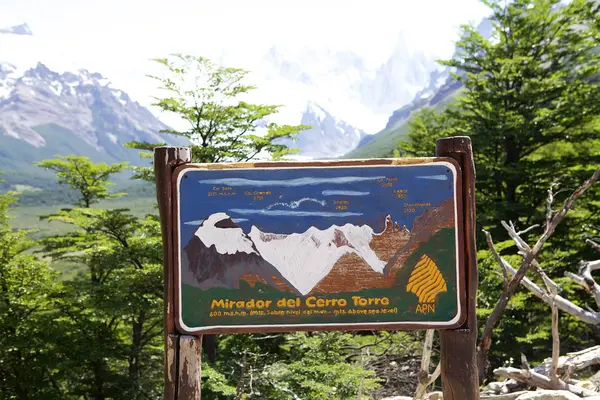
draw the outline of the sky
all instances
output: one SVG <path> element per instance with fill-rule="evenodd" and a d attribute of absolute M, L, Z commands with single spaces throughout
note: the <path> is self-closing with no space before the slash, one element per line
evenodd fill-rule
<path fill-rule="evenodd" d="M 383 230 L 386 216 L 390 215 L 394 221 L 411 230 L 415 218 L 427 209 L 435 208 L 454 195 L 454 175 L 445 164 L 430 164 L 398 167 L 390 166 L 347 168 L 219 170 L 192 170 L 184 174 L 179 187 L 180 198 L 181 244 L 185 246 L 203 220 L 215 213 L 225 212 L 248 234 L 253 225 L 266 233 L 302 233 L 312 226 L 321 229 L 328 229 L 332 224 L 342 225 L 349 223 L 359 226 L 366 224 L 378 233 Z M 422 205 L 404 207 L 416 203 Z"/>
<path fill-rule="evenodd" d="M 458 28 L 463 23 L 479 21 L 486 13 L 486 8 L 477 0 L 326 0 L 305 0 L 296 2 L 275 0 L 117 0 L 90 1 L 73 0 L 0 0 L 0 25 L 27 22 L 38 40 L 43 43 L 38 46 L 46 64 L 55 70 L 75 70 L 81 68 L 101 72 L 117 85 L 130 93 L 133 98 L 145 103 L 152 84 L 145 76 L 153 67 L 149 59 L 179 52 L 198 54 L 251 69 L 265 52 L 275 44 L 293 48 L 311 47 L 338 50 L 352 50 L 374 65 L 380 64 L 391 51 L 401 31 L 416 49 L 444 57 L 451 55 Z M 3 51 L 0 42 L 0 60 Z"/>
<path fill-rule="evenodd" d="M 9 61 L 21 69 L 34 67 L 39 60 L 56 72 L 87 70 L 100 73 L 111 81 L 114 87 L 125 91 L 134 100 L 147 107 L 166 124 L 179 129 L 187 127 L 176 115 L 165 113 L 152 106 L 153 96 L 162 96 L 156 82 L 146 76 L 164 74 L 160 66 L 149 60 L 179 52 L 206 57 L 225 66 L 244 68 L 256 73 L 249 81 L 259 87 L 250 101 L 285 105 L 276 116 L 276 123 L 299 124 L 308 99 L 316 101 L 337 117 L 370 133 L 375 133 L 384 127 L 389 117 L 388 111 L 379 114 L 352 99 L 354 93 L 326 78 L 326 88 L 308 88 L 283 80 L 265 80 L 262 71 L 268 71 L 263 56 L 274 46 L 293 62 L 304 59 L 303 50 L 338 52 L 350 51 L 361 57 L 364 65 L 373 71 L 384 63 L 402 40 L 407 52 L 423 52 L 437 59 L 450 58 L 461 24 L 477 23 L 488 14 L 488 9 L 477 0 L 305 0 L 296 2 L 275 0 L 115 0 L 0 0 L 0 28 L 27 22 L 34 36 L 0 35 L 0 62 Z M 403 104 L 394 104 L 391 111 Z"/>

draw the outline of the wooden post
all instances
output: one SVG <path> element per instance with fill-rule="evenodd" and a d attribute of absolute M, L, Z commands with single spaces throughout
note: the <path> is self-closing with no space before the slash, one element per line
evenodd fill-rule
<path fill-rule="evenodd" d="M 444 400 L 479 400 L 479 378 L 477 366 L 476 342 L 477 338 L 476 297 L 478 282 L 478 275 L 475 236 L 475 171 L 471 139 L 467 137 L 451 137 L 436 140 L 436 156 L 443 157 L 450 157 L 458 161 L 462 169 L 463 181 L 463 204 L 465 263 L 467 299 L 467 320 L 462 328 L 451 330 L 440 330 L 441 354 L 441 371 Z"/>
<path fill-rule="evenodd" d="M 173 230 L 172 177 L 174 167 L 191 162 L 191 152 L 189 148 L 165 146 L 154 148 L 154 165 L 156 181 L 157 198 L 161 223 L 163 248 L 164 284 L 164 352 L 165 361 L 164 378 L 165 382 L 164 395 L 164 400 L 188 400 L 200 398 L 200 375 L 201 337 L 181 336 L 176 332 L 174 317 L 174 286 L 172 269 L 175 248 L 172 234 Z"/>

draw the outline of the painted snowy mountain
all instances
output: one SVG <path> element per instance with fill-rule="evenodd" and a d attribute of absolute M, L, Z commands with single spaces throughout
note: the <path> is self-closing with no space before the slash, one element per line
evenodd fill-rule
<path fill-rule="evenodd" d="M 314 227 L 301 234 L 282 235 L 265 233 L 253 226 L 249 235 L 262 257 L 276 267 L 299 292 L 304 295 L 310 292 L 321 280 L 327 276 L 341 257 L 347 254 L 355 254 L 365 261 L 374 271 L 382 273 L 386 263 L 379 259 L 369 245 L 374 235 L 373 229 L 365 225 L 359 227 L 349 224 L 342 226 L 334 225 L 325 230 L 320 230 Z"/>
<path fill-rule="evenodd" d="M 348 223 L 342 226 L 333 225 L 326 229 L 310 228 L 303 233 L 283 234 L 263 232 L 253 225 L 247 235 L 226 213 L 213 214 L 203 221 L 191 239 L 181 251 L 183 283 L 205 290 L 213 287 L 238 288 L 242 280 L 252 285 L 260 282 L 284 291 L 294 292 L 304 295 L 312 293 L 329 293 L 353 291 L 375 287 L 392 287 L 396 275 L 408 257 L 424 242 L 441 229 L 454 227 L 454 212 L 451 199 L 436 208 L 426 211 L 415 220 L 413 232 L 393 222 L 390 215 L 385 220 L 385 228 L 378 234 L 368 225 L 356 226 Z"/>
<path fill-rule="evenodd" d="M 190 241 L 181 252 L 182 273 L 183 282 L 201 289 L 216 287 L 239 288 L 239 282 L 243 280 L 252 284 L 259 282 L 271 285 L 283 291 L 293 291 L 294 286 L 288 282 L 279 270 L 262 258 L 251 240 L 232 220 L 226 213 L 216 213 L 207 218 L 199 227 Z"/>

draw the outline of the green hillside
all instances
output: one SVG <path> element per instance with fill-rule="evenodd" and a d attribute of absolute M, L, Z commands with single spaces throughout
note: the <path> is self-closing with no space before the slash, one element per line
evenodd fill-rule
<path fill-rule="evenodd" d="M 350 159 L 370 158 L 391 157 L 394 149 L 398 148 L 398 141 L 406 140 L 408 133 L 408 119 L 392 127 L 384 130 L 376 134 L 374 138 L 368 143 L 358 148 L 343 156 L 343 158 Z M 459 90 L 449 93 L 443 100 L 432 106 L 435 110 L 439 112 L 445 109 L 449 104 L 453 103 L 460 94 L 462 90 Z M 412 111 L 417 111 L 418 108 Z"/>
<path fill-rule="evenodd" d="M 54 173 L 36 167 L 35 163 L 45 159 L 54 158 L 58 155 L 76 155 L 89 157 L 92 161 L 111 163 L 126 161 L 139 162 L 137 150 L 125 149 L 127 153 L 120 154 L 119 159 L 111 156 L 106 152 L 101 152 L 66 128 L 53 124 L 35 126 L 33 129 L 45 139 L 47 145 L 39 147 L 34 146 L 22 140 L 6 135 L 0 130 L 0 168 L 4 173 L 2 177 L 4 182 L 0 184 L 0 190 L 6 190 L 15 189 L 15 185 L 24 185 L 40 189 L 55 188 L 55 182 Z"/>

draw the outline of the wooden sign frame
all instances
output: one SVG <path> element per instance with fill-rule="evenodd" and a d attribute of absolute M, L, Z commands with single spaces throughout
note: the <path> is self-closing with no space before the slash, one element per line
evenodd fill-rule
<path fill-rule="evenodd" d="M 479 400 L 479 383 L 476 344 L 477 335 L 476 300 L 478 277 L 475 241 L 475 171 L 470 137 L 452 137 L 438 140 L 436 144 L 436 158 L 393 160 L 388 159 L 331 161 L 304 163 L 285 163 L 289 166 L 296 165 L 330 166 L 334 163 L 339 166 L 350 165 L 392 165 L 396 163 L 421 163 L 425 161 L 455 159 L 458 169 L 457 179 L 461 179 L 460 194 L 460 260 L 464 290 L 460 301 L 464 306 L 461 321 L 440 331 L 442 388 L 445 400 Z M 203 333 L 186 334 L 177 329 L 175 314 L 175 261 L 178 250 L 175 229 L 175 198 L 173 179 L 191 160 L 190 149 L 183 147 L 157 147 L 154 152 L 155 174 L 163 240 L 164 274 L 164 303 L 165 381 L 164 400 L 175 400 L 201 399 L 201 355 Z M 254 167 L 269 168 L 280 167 L 281 163 L 266 162 L 262 163 L 251 163 Z M 380 326 L 374 329 L 398 329 L 397 326 Z M 412 326 L 411 329 L 427 329 L 431 326 Z M 220 163 L 209 168 L 228 168 Z M 353 330 L 352 327 L 338 327 L 344 330 Z M 317 326 L 306 330 L 320 330 Z M 255 332 L 266 332 L 262 329 Z"/>
<path fill-rule="evenodd" d="M 259 162 L 208 164 L 185 164 L 176 168 L 173 173 L 171 185 L 173 202 L 172 224 L 174 241 L 173 265 L 171 271 L 175 284 L 175 290 L 173 307 L 176 328 L 181 333 L 192 335 L 233 333 L 256 333 L 306 331 L 318 331 L 385 330 L 449 329 L 461 326 L 466 319 L 466 292 L 463 288 L 465 274 L 464 263 L 462 191 L 462 172 L 460 166 L 454 159 L 446 157 L 428 158 L 382 159 L 297 162 L 290 161 L 278 162 Z M 199 171 L 212 171 L 235 170 L 241 172 L 251 170 L 302 170 L 308 172 L 315 169 L 340 168 L 353 169 L 356 175 L 361 175 L 360 168 L 377 167 L 394 167 L 429 166 L 439 166 L 444 165 L 451 171 L 454 178 L 454 229 L 456 236 L 457 314 L 451 322 L 422 321 L 336 323 L 308 324 L 274 324 L 229 326 L 191 329 L 184 324 L 181 313 L 183 307 L 181 293 L 181 265 L 180 254 L 181 244 L 179 234 L 181 227 L 179 204 L 180 200 L 179 185 L 182 179 L 188 172 Z M 399 210 L 403 207 L 398 205 Z"/>

